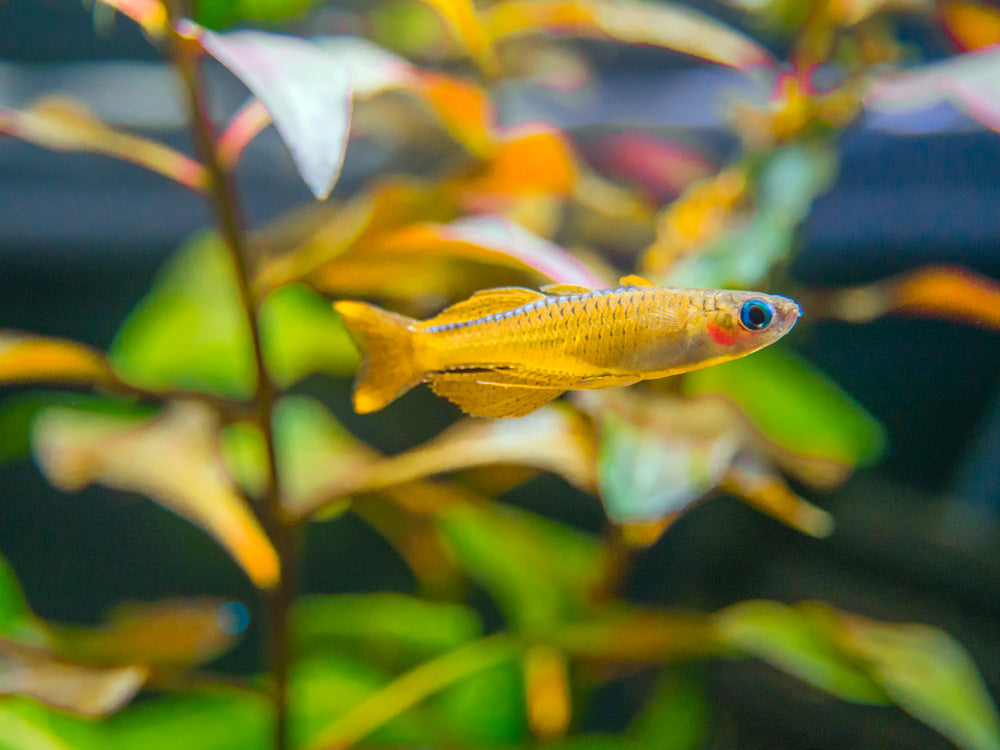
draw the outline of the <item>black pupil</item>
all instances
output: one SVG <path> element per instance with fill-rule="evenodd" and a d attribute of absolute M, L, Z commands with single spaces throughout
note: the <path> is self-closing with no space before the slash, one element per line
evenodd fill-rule
<path fill-rule="evenodd" d="M 752 301 L 746 303 L 743 307 L 740 315 L 742 324 L 748 329 L 753 330 L 760 330 L 769 325 L 772 319 L 773 312 L 769 306 L 758 301 Z"/>

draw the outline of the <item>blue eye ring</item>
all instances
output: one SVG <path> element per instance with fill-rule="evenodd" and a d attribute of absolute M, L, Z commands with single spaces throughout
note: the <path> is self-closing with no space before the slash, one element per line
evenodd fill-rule
<path fill-rule="evenodd" d="M 768 303 L 757 300 L 750 300 L 742 305 L 739 316 L 741 325 L 748 330 L 757 331 L 764 329 L 771 323 L 774 317 L 774 308 Z"/>

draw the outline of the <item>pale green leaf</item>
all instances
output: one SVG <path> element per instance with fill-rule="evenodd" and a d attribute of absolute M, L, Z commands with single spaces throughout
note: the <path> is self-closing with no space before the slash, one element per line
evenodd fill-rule
<path fill-rule="evenodd" d="M 849 701 L 874 704 L 885 704 L 891 702 L 889 696 L 865 669 L 861 668 L 830 641 L 828 634 L 805 613 L 793 607 L 770 601 L 749 601 L 734 605 L 718 613 L 716 619 L 720 635 L 726 643 L 742 652 L 756 657 L 822 690 Z"/>

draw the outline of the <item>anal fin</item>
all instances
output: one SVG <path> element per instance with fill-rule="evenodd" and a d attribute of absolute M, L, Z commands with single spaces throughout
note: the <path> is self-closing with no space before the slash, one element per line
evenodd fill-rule
<path fill-rule="evenodd" d="M 436 394 L 453 402 L 469 415 L 496 418 L 525 416 L 562 394 L 565 389 L 503 382 L 503 377 L 494 377 L 500 373 L 487 372 L 450 372 L 436 373 L 428 378 L 427 382 Z"/>

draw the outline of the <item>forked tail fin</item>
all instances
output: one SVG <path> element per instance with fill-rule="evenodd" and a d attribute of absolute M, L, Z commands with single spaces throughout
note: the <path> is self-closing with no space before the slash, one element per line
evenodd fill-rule
<path fill-rule="evenodd" d="M 356 301 L 338 301 L 333 307 L 342 315 L 351 336 L 362 356 L 356 378 L 353 399 L 357 413 L 368 413 L 381 409 L 421 381 L 424 374 L 415 360 L 411 330 L 407 327 L 415 321 L 408 317 L 389 312 L 369 304 Z"/>

